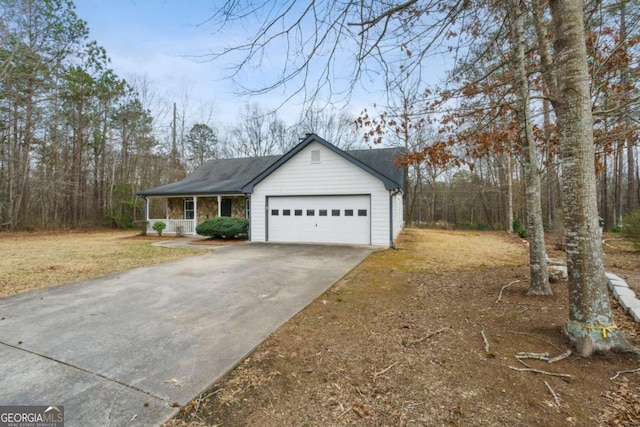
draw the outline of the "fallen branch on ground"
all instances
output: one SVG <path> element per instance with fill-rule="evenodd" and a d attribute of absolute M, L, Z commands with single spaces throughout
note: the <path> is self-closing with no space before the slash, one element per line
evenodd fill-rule
<path fill-rule="evenodd" d="M 204 400 L 205 400 L 214 395 L 219 393 L 224 390 L 224 388 L 220 388 L 208 394 L 201 399 Z"/>
<path fill-rule="evenodd" d="M 553 396 L 556 404 L 558 408 L 560 407 L 560 403 L 558 397 L 547 381 L 544 381 L 544 382 L 546 386 L 549 390 Z"/>
<path fill-rule="evenodd" d="M 415 345 L 438 334 L 444 331 L 449 328 L 444 327 L 434 332 L 428 334 L 418 339 L 410 341 L 405 344 L 405 346 Z"/>
<path fill-rule="evenodd" d="M 490 345 L 484 331 L 484 326 L 480 323 L 474 322 L 468 319 L 464 320 L 468 323 L 472 323 L 475 325 L 479 326 L 482 330 L 480 332 L 483 340 L 485 355 L 488 357 L 495 357 L 490 351 Z"/>
<path fill-rule="evenodd" d="M 394 362 L 394 363 L 390 365 L 386 368 L 381 371 L 377 372 L 374 373 L 373 377 L 373 381 L 375 382 L 378 376 L 382 375 L 387 372 L 400 362 Z"/>
<path fill-rule="evenodd" d="M 557 362 L 564 359 L 568 357 L 572 354 L 572 351 L 570 349 L 561 354 L 548 360 L 548 362 L 549 364 Z"/>
<path fill-rule="evenodd" d="M 518 359 L 533 359 L 546 361 L 550 360 L 550 357 L 548 352 L 542 353 L 533 353 L 521 352 L 514 356 Z"/>
<path fill-rule="evenodd" d="M 627 373 L 631 373 L 640 372 L 640 368 L 635 369 L 629 370 L 618 371 L 614 376 L 609 379 L 612 380 L 616 379 L 619 375 Z"/>
<path fill-rule="evenodd" d="M 345 410 L 339 415 L 338 415 L 336 419 L 339 419 L 340 418 L 349 412 L 354 408 L 352 407 L 350 407 Z"/>
<path fill-rule="evenodd" d="M 613 249 L 619 250 L 617 249 L 620 249 L 616 247 L 607 243 L 609 241 L 621 241 L 625 239 L 619 238 L 615 238 L 613 239 L 604 239 L 602 240 L 602 244 L 607 246 Z"/>
<path fill-rule="evenodd" d="M 264 412 L 269 418 L 274 419 L 274 414 L 268 412 L 266 409 L 262 408 L 261 407 L 262 412 Z M 204 421 L 205 420 L 200 419 L 202 422 L 206 424 Z M 220 425 L 214 425 L 214 427 L 218 426 Z"/>
<path fill-rule="evenodd" d="M 515 280 L 506 285 L 501 288 L 499 295 L 496 301 L 496 303 L 500 302 L 501 299 L 503 294 L 503 291 L 510 286 L 516 283 L 520 282 L 520 280 Z"/>
<path fill-rule="evenodd" d="M 542 374 L 552 376 L 564 378 L 568 379 L 572 379 L 573 378 L 571 375 L 551 372 L 530 368 L 518 368 L 510 366 L 508 366 L 509 368 L 510 369 L 521 372 L 530 372 Z"/>
<path fill-rule="evenodd" d="M 484 329 L 482 325 L 481 326 L 481 335 L 483 339 L 484 344 L 484 348 L 485 352 L 487 355 L 491 354 L 490 351 L 490 345 L 488 340 L 484 332 Z"/>
<path fill-rule="evenodd" d="M 531 366 L 526 363 L 521 359 L 517 359 L 516 357 L 516 361 L 523 365 L 524 366 L 530 369 L 532 369 Z"/>

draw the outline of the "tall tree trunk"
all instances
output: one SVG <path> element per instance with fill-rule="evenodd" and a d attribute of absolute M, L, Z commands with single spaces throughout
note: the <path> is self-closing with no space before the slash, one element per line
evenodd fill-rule
<path fill-rule="evenodd" d="M 552 291 L 549 283 L 546 256 L 543 221 L 542 215 L 540 175 L 537 165 L 537 150 L 534 138 L 530 109 L 529 86 L 525 64 L 524 13 L 520 8 L 520 0 L 509 0 L 509 14 L 512 61 L 516 90 L 518 121 L 525 181 L 526 227 L 529 244 L 530 260 L 530 279 L 528 295 L 552 295 Z"/>
<path fill-rule="evenodd" d="M 555 109 L 557 117 L 563 169 L 562 180 L 562 189 L 569 289 L 569 320 L 565 325 L 565 331 L 581 355 L 588 356 L 595 352 L 627 348 L 626 342 L 615 325 L 609 303 L 601 244 L 601 233 L 598 222 L 595 164 L 595 151 L 593 143 L 593 121 L 590 97 L 590 86 L 584 30 L 582 0 L 550 0 L 553 25 L 558 91 L 555 98 Z"/>
<path fill-rule="evenodd" d="M 547 219 L 549 224 L 552 229 L 555 228 L 557 215 L 558 203 L 556 190 L 558 178 L 556 163 L 556 156 L 552 147 L 548 147 L 546 160 L 547 166 L 547 195 L 548 199 L 547 204 Z M 546 145 L 548 145 L 551 138 L 551 106 L 549 100 L 545 99 L 543 102 L 543 120 Z"/>
<path fill-rule="evenodd" d="M 609 213 L 608 192 L 608 157 L 605 151 L 603 154 L 603 169 L 601 173 L 601 210 L 604 221 L 604 225 L 605 229 L 612 227 Z"/>
<path fill-rule="evenodd" d="M 617 225 L 619 223 L 623 215 L 623 194 L 624 172 L 624 161 L 623 157 L 624 149 L 624 138 L 618 141 L 615 156 L 616 161 L 615 168 L 615 210 L 614 219 Z"/>
<path fill-rule="evenodd" d="M 33 135 L 34 119 L 34 107 L 35 97 L 33 80 L 30 76 L 27 80 L 25 103 L 25 118 L 21 144 L 19 145 L 20 149 L 20 156 L 19 167 L 20 173 L 18 183 L 18 190 L 15 195 L 16 199 L 14 203 L 14 218 L 17 223 L 29 224 L 28 212 L 26 212 L 31 168 L 31 151 Z"/>
<path fill-rule="evenodd" d="M 506 159 L 507 179 L 507 232 L 513 232 L 513 224 L 514 220 L 513 207 L 513 183 L 512 160 L 511 153 L 504 154 Z"/>
<path fill-rule="evenodd" d="M 78 102 L 75 122 L 75 128 L 73 132 L 72 160 L 71 165 L 71 199 L 70 224 L 71 228 L 78 228 L 80 223 L 80 207 L 82 186 L 81 179 L 82 175 L 81 168 L 82 159 L 83 135 L 84 108 L 82 95 Z"/>
<path fill-rule="evenodd" d="M 624 63 L 621 67 L 621 84 L 623 92 L 623 121 L 626 126 L 625 137 L 626 135 L 627 159 L 627 197 L 626 212 L 629 213 L 638 208 L 637 185 L 635 173 L 634 138 L 630 133 L 630 130 L 633 126 L 629 104 L 631 97 L 629 86 L 629 63 Z M 627 56 L 626 6 L 628 2 L 622 1 L 620 5 L 620 41 L 623 51 L 624 56 Z"/>

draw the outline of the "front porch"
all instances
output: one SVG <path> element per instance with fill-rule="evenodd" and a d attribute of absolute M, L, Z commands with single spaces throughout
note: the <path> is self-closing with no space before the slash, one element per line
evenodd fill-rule
<path fill-rule="evenodd" d="M 161 234 L 172 235 L 195 235 L 195 228 L 197 224 L 195 224 L 195 220 L 188 220 L 170 219 L 163 218 L 159 219 L 148 219 L 147 228 L 147 234 L 158 233 L 152 228 L 153 224 L 159 221 L 166 223 L 166 227 Z"/>
<path fill-rule="evenodd" d="M 153 228 L 154 223 L 160 221 L 167 225 L 162 234 L 173 235 L 196 235 L 196 226 L 210 218 L 223 216 L 232 217 L 248 217 L 249 211 L 249 199 L 244 195 L 206 195 L 200 196 L 160 197 L 148 196 L 145 200 L 145 219 L 147 223 L 147 234 L 157 233 Z"/>

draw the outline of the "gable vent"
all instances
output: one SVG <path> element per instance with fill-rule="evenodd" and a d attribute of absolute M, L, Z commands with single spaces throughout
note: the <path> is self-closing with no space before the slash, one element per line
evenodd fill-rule
<path fill-rule="evenodd" d="M 311 153 L 311 163 L 320 163 L 320 150 L 312 150 Z"/>

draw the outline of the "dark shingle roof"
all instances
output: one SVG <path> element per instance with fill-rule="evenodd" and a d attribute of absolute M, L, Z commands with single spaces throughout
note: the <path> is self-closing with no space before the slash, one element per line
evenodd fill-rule
<path fill-rule="evenodd" d="M 395 159 L 403 154 L 404 150 L 400 148 L 372 149 L 342 151 L 316 135 L 312 134 L 283 156 L 271 156 L 248 158 L 226 159 L 216 159 L 208 161 L 183 180 L 178 182 L 138 192 L 142 196 L 176 196 L 230 194 L 239 194 L 253 191 L 253 186 L 259 182 L 311 142 L 315 141 L 321 143 L 360 167 L 375 175 L 383 181 L 387 189 L 403 188 L 404 180 L 404 170 L 396 168 Z"/>
<path fill-rule="evenodd" d="M 224 159 L 214 159 L 207 162 L 198 168 L 186 178 L 181 181 L 138 192 L 142 196 L 164 196 L 228 194 L 240 194 L 243 186 L 282 156 L 266 156 L 264 157 Z"/>
<path fill-rule="evenodd" d="M 397 167 L 395 163 L 396 158 L 400 157 L 404 154 L 405 150 L 399 147 L 397 148 L 371 149 L 355 150 L 349 150 L 346 153 L 352 156 L 397 184 L 397 188 L 403 189 L 405 175 L 403 169 Z"/>

